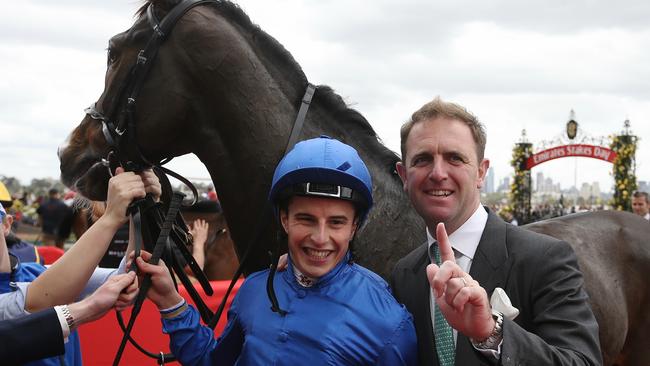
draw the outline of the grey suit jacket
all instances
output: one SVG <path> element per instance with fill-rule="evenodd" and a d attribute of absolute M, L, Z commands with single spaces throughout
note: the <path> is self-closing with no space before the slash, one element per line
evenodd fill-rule
<path fill-rule="evenodd" d="M 520 314 L 514 321 L 504 320 L 503 329 L 503 341 L 500 361 L 490 359 L 475 351 L 467 337 L 458 333 L 456 356 L 456 365 L 602 365 L 598 336 L 598 327 L 583 287 L 583 278 L 578 266 L 576 257 L 571 247 L 565 242 L 507 224 L 487 208 L 488 220 L 471 265 L 470 274 L 487 292 L 489 297 L 497 286 L 503 288 Z M 429 303 L 429 287 L 425 270 L 429 262 L 426 242 L 398 262 L 391 277 L 391 286 L 395 296 L 413 315 L 418 339 L 419 365 L 439 365 L 435 348 Z"/>

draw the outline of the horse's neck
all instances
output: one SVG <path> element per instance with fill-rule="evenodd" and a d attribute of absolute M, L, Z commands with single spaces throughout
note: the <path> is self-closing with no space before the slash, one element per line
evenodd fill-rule
<path fill-rule="evenodd" d="M 230 43 L 231 52 L 225 57 L 217 52 L 204 59 L 196 59 L 197 65 L 220 65 L 220 68 L 201 70 L 210 72 L 195 79 L 203 81 L 203 89 L 197 97 L 205 100 L 201 115 L 207 116 L 205 138 L 195 144 L 195 152 L 207 167 L 218 191 L 234 239 L 241 243 L 247 241 L 266 199 L 275 166 L 281 158 L 299 108 L 305 85 L 304 76 L 299 68 L 294 65 L 282 66 L 266 65 L 273 57 L 255 57 L 260 50 L 249 44 L 234 45 Z M 415 241 L 410 237 L 422 227 L 410 206 L 392 166 L 385 161 L 386 150 L 368 130 L 354 121 L 341 121 L 341 112 L 345 112 L 345 105 L 336 106 L 336 102 L 327 104 L 319 103 L 317 95 L 308 112 L 301 138 L 310 138 L 325 134 L 355 146 L 371 170 L 375 187 L 375 200 L 390 202 L 381 204 L 379 213 L 371 213 L 372 220 L 363 230 L 371 241 L 386 240 L 382 236 L 386 225 L 390 225 L 395 234 L 406 243 Z"/>

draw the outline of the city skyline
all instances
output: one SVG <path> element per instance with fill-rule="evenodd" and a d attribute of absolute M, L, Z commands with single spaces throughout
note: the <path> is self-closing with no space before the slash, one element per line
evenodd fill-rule
<path fill-rule="evenodd" d="M 572 182 L 567 185 L 555 180 L 552 176 L 546 176 L 547 173 L 538 169 L 531 170 L 531 177 L 532 193 L 556 192 L 560 193 L 574 190 L 582 194 L 585 189 L 585 184 L 595 191 L 594 196 L 602 195 L 609 196 L 613 193 L 613 187 L 614 181 L 613 177 L 610 179 L 611 183 L 609 186 L 603 186 L 601 181 L 593 180 L 592 181 L 586 180 L 582 181 L 578 180 L 576 186 Z M 508 191 L 512 172 L 508 175 L 499 177 L 494 171 L 493 167 L 490 167 L 486 175 L 485 182 L 481 191 L 484 193 L 490 193 Z M 637 178 L 637 191 L 650 192 L 650 181 L 646 180 L 642 180 Z M 539 178 L 542 177 L 541 184 Z"/>

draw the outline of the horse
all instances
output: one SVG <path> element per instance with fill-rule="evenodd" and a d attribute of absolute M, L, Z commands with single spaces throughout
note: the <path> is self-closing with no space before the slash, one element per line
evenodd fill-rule
<path fill-rule="evenodd" d="M 246 274 L 269 267 L 269 254 L 276 246 L 275 236 L 278 226 L 271 214 L 264 216 L 266 201 L 275 165 L 283 155 L 292 130 L 292 122 L 299 112 L 308 81 L 300 66 L 280 43 L 251 22 L 250 18 L 236 5 L 225 0 L 192 8 L 181 18 L 158 50 L 156 58 L 139 90 L 134 116 L 136 121 L 134 135 L 140 152 L 150 161 L 160 162 L 174 156 L 193 153 L 205 164 L 218 193 L 232 238 Z M 641 365 L 649 361 L 639 356 L 650 346 L 647 328 L 631 321 L 638 320 L 647 325 L 647 315 L 642 315 L 640 304 L 648 303 L 648 286 L 639 283 L 650 275 L 650 253 L 642 248 L 650 234 L 650 228 L 628 224 L 628 215 L 610 213 L 605 218 L 595 214 L 580 218 L 558 218 L 550 225 L 537 224 L 530 227 L 542 231 L 549 227 L 566 225 L 566 239 L 581 257 L 586 283 L 600 325 L 604 356 L 609 364 Z M 320 85 L 313 96 L 300 135 L 303 139 L 326 134 L 355 147 L 368 166 L 374 183 L 373 193 L 376 203 L 352 244 L 356 261 L 387 278 L 397 260 L 425 241 L 424 222 L 411 207 L 395 169 L 399 157 L 383 145 L 367 120 L 358 112 L 348 107 L 331 87 Z M 111 148 L 102 130 L 104 120 L 89 114 L 76 127 L 59 151 L 62 182 L 95 199 L 105 198 L 109 174 L 101 161 L 107 157 Z M 105 87 L 95 106 L 98 112 L 112 110 L 122 97 L 122 85 L 129 77 L 129 71 L 152 33 L 148 11 L 160 19 L 169 12 L 175 1 L 150 0 L 142 6 L 131 29 L 110 38 Z M 627 282 L 636 294 L 624 293 L 623 309 L 607 313 L 612 292 L 602 288 L 625 275 L 614 275 L 609 281 L 602 279 L 608 268 L 623 271 L 630 270 L 623 263 L 610 268 L 588 256 L 595 253 L 614 259 L 636 254 L 639 260 L 625 262 L 637 272 L 636 280 Z M 615 234 L 605 236 L 599 231 L 579 230 L 593 225 L 614 233 L 625 233 L 624 237 L 635 245 L 616 247 Z M 613 255 L 618 250 L 626 250 L 625 255 Z M 590 250 L 579 248 L 586 244 L 594 247 Z M 571 232 L 581 232 L 581 236 L 571 236 Z"/>
<path fill-rule="evenodd" d="M 239 263 L 234 249 L 234 245 L 229 233 L 224 214 L 221 210 L 218 203 L 211 201 L 199 201 L 195 205 L 181 208 L 182 215 L 186 223 L 191 226 L 196 219 L 203 219 L 209 224 L 208 231 L 208 236 L 205 245 L 205 261 L 203 270 L 209 280 L 227 280 L 232 278 L 236 271 Z"/>
<path fill-rule="evenodd" d="M 587 291 L 591 299 L 591 305 L 600 327 L 600 340 L 605 365 L 647 365 L 650 360 L 648 356 L 650 317 L 648 310 L 650 303 L 648 276 L 650 268 L 650 248 L 648 241 L 650 226 L 644 218 L 630 213 L 617 211 L 598 211 L 586 213 L 578 213 L 524 225 L 527 229 L 566 241 L 572 246 L 578 258 L 579 265 L 583 273 Z"/>

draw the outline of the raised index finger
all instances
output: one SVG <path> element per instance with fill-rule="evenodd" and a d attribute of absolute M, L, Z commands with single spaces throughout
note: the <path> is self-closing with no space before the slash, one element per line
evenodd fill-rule
<path fill-rule="evenodd" d="M 455 256 L 445 228 L 445 226 L 443 222 L 437 224 L 436 231 L 436 237 L 439 247 L 440 254 L 441 258 L 441 263 L 446 261 L 450 261 L 455 263 Z"/>

